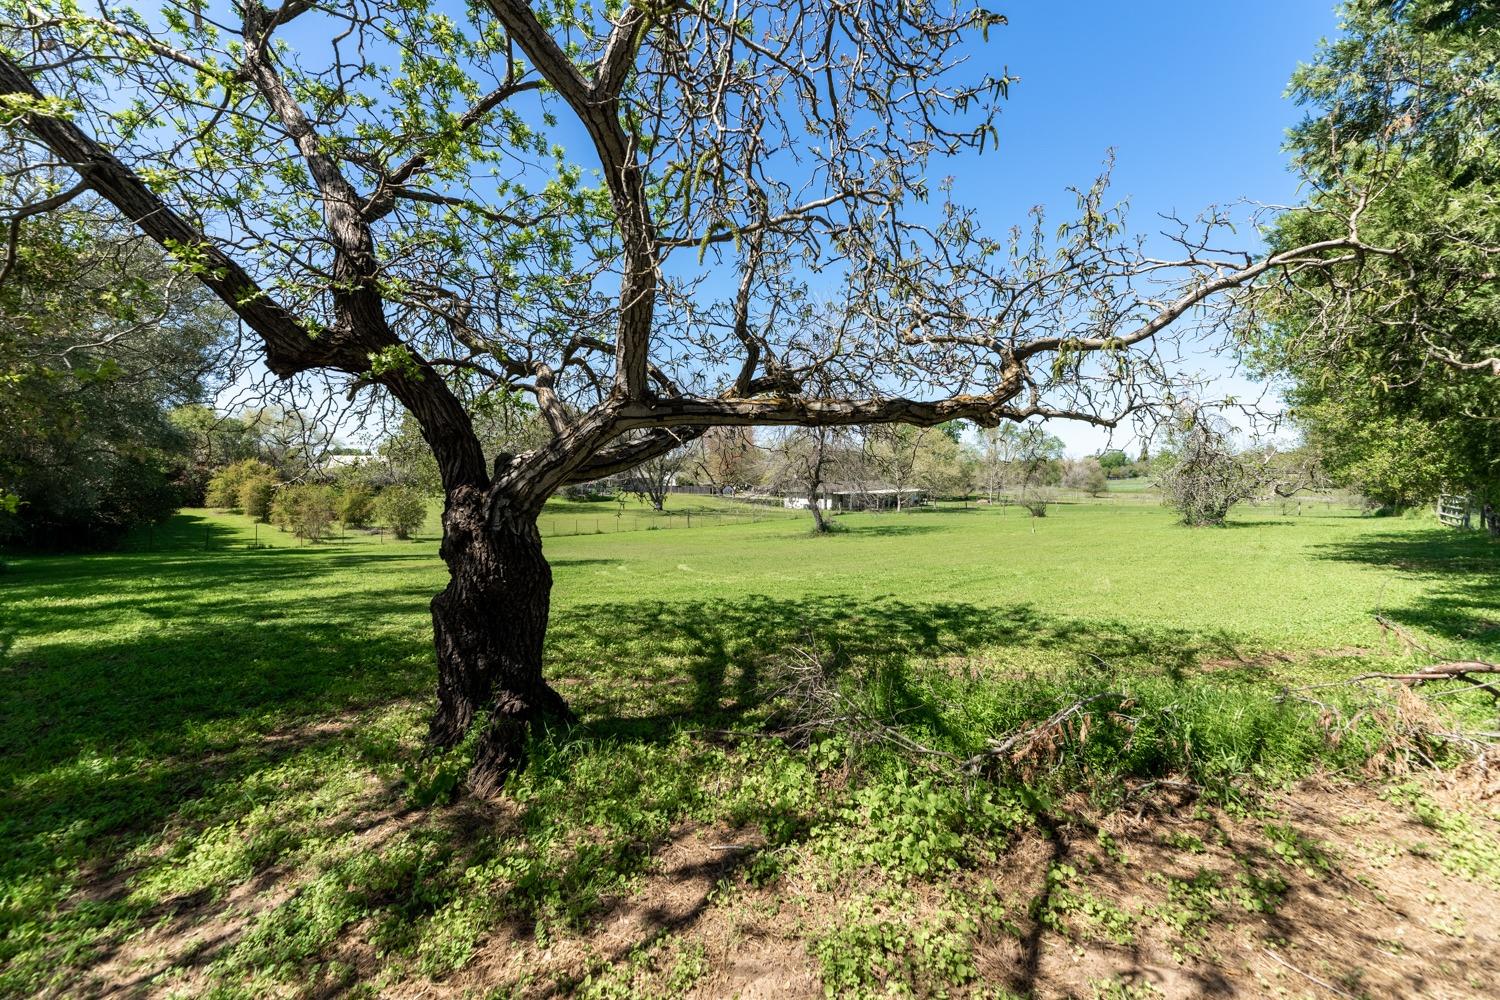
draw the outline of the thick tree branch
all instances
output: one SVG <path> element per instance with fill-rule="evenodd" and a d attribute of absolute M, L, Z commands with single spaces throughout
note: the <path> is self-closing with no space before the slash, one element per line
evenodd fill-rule
<path fill-rule="evenodd" d="M 351 357 L 343 345 L 313 339 L 301 321 L 268 296 L 240 265 L 223 253 L 198 229 L 173 210 L 132 171 L 70 121 L 33 112 L 25 115 L 20 123 L 62 161 L 78 172 L 81 181 L 111 204 L 180 263 L 189 268 L 265 342 L 268 368 L 282 378 L 322 365 L 349 371 L 367 363 L 365 356 Z M 43 96 L 22 69 L 6 56 L 0 53 L 0 93 L 42 100 Z"/>

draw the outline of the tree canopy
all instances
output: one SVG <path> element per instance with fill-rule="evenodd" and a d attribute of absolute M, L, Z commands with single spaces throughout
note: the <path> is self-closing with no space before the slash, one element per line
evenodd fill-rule
<path fill-rule="evenodd" d="M 95 214 L 75 211 L 35 218 L 12 244 L 0 291 L 0 427 L 0 537 L 28 545 L 87 547 L 113 542 L 131 525 L 167 516 L 183 501 L 177 483 L 187 462 L 187 440 L 167 416 L 172 405 L 201 399 L 216 347 L 225 334 L 223 311 L 194 281 L 172 276 L 156 246 L 102 223 Z"/>
<path fill-rule="evenodd" d="M 1347 33 L 1330 43 L 1293 79 L 1293 93 L 1312 110 L 1292 135 L 1292 148 L 1314 187 L 1305 204 L 1279 218 L 1268 240 L 1275 251 L 1336 235 L 1355 223 L 1364 247 L 1330 266 L 1291 268 L 1263 287 L 1252 350 L 1261 369 L 1290 377 L 1293 411 L 1335 474 L 1381 500 L 1400 504 L 1426 499 L 1445 488 L 1486 490 L 1500 486 L 1500 439 L 1490 427 L 1500 409 L 1500 134 L 1500 19 L 1492 5 L 1436 0 L 1356 0 L 1343 7 Z"/>

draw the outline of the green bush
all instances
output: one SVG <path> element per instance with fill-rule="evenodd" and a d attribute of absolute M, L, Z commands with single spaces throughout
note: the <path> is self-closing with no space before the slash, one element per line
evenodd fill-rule
<path fill-rule="evenodd" d="M 246 515 L 263 523 L 269 519 L 272 504 L 278 484 L 273 478 L 251 478 L 241 484 L 238 495 L 239 506 Z"/>
<path fill-rule="evenodd" d="M 299 537 L 315 542 L 322 539 L 335 519 L 334 496 L 330 487 L 320 485 L 298 484 L 283 488 L 276 495 L 271 507 L 271 522 L 285 530 L 290 530 Z"/>
<path fill-rule="evenodd" d="M 222 468 L 211 477 L 206 493 L 205 502 L 208 506 L 223 509 L 235 508 L 241 504 L 241 490 L 247 482 L 258 479 L 276 480 L 275 470 L 265 463 L 252 459 L 247 459 Z"/>
<path fill-rule="evenodd" d="M 366 486 L 357 484 L 345 487 L 338 495 L 337 504 L 338 519 L 345 525 L 351 527 L 367 527 L 373 517 L 375 497 L 373 492 Z"/>
<path fill-rule="evenodd" d="M 388 487 L 379 494 L 374 503 L 374 513 L 378 522 L 393 532 L 397 538 L 405 539 L 422 526 L 425 521 L 427 512 L 426 498 L 414 488 L 397 485 Z"/>

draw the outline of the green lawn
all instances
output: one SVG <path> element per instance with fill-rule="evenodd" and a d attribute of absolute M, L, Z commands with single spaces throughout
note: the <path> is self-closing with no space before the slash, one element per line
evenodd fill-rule
<path fill-rule="evenodd" d="M 1083 748 L 1078 780 L 1191 770 L 1195 778 L 1357 765 L 1361 744 L 1325 748 L 1310 709 L 1275 698 L 1283 683 L 1341 677 L 1403 654 L 1373 623 L 1377 610 L 1448 656 L 1500 657 L 1500 546 L 1416 520 L 1363 518 L 1338 509 L 1291 516 L 1249 511 L 1224 530 L 1185 530 L 1153 506 L 1061 504 L 1037 521 L 1014 509 L 948 507 L 903 514 L 843 516 L 835 536 L 811 537 L 805 516 L 712 524 L 547 538 L 555 579 L 549 672 L 584 717 L 580 730 L 541 747 L 497 814 L 413 809 L 442 785 L 445 762 L 419 759 L 432 668 L 427 603 L 445 580 L 433 537 L 404 542 L 362 534 L 307 547 L 238 517 L 190 510 L 132 545 L 153 550 L 80 557 L 9 557 L 0 576 L 0 994 L 87 992 L 94 979 L 126 974 L 165 988 L 248 996 L 375 984 L 346 953 L 355 939 L 382 956 L 383 982 L 442 975 L 464 967 L 487 934 L 519 921 L 543 934 L 579 933 L 611 900 L 630 893 L 668 831 L 684 821 L 760 828 L 769 848 L 827 857 L 858 842 L 828 778 L 851 749 L 835 739 L 803 747 L 774 740 L 714 740 L 705 731 L 753 731 L 778 719 L 777 666 L 793 647 L 821 653 L 861 695 L 929 744 L 964 752 L 1087 691 L 1122 690 L 1143 718 L 1130 737 Z M 1016 816 L 998 806 L 984 823 L 923 807 L 924 821 L 950 823 L 960 854 L 975 837 L 1003 840 Z M 240 909 L 233 934 L 173 949 L 153 935 Z M 550 518 L 610 517 L 613 504 L 557 505 Z M 1475 720 L 1488 710 L 1481 700 L 1448 699 Z M 280 887 L 246 909 L 243 887 Z"/>

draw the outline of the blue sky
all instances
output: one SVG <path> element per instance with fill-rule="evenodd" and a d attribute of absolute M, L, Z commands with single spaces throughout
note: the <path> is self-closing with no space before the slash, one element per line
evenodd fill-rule
<path fill-rule="evenodd" d="M 1037 202 L 1058 203 L 1063 186 L 1090 181 L 1109 147 L 1117 150 L 1114 191 L 1131 196 L 1136 221 L 1143 224 L 1151 212 L 1176 209 L 1190 214 L 1210 203 L 1247 197 L 1268 201 L 1290 201 L 1297 190 L 1280 149 L 1285 129 L 1299 118 L 1299 108 L 1281 95 L 1297 63 L 1312 58 L 1319 38 L 1333 34 L 1337 24 L 1331 2 L 1323 0 L 1256 0 L 1252 3 L 1145 0 L 1129 4 L 1100 0 L 1066 3 L 1014 0 L 998 7 L 1011 21 L 995 33 L 996 49 L 1019 80 L 1002 111 L 1000 155 L 989 154 L 958 177 L 963 198 L 1000 218 L 1016 216 Z"/>
<path fill-rule="evenodd" d="M 979 209 L 985 229 L 994 235 L 1025 219 L 1032 205 L 1045 204 L 1056 221 L 1068 217 L 1075 207 L 1067 186 L 1088 186 L 1109 152 L 1115 150 L 1112 196 L 1131 201 L 1131 231 L 1153 231 L 1158 213 L 1178 212 L 1190 218 L 1209 205 L 1242 200 L 1290 204 L 1299 194 L 1281 147 L 1286 129 L 1300 117 L 1300 109 L 1282 95 L 1296 64 L 1313 58 L 1319 39 L 1337 32 L 1334 0 L 1138 0 L 1132 4 L 1108 0 L 990 0 L 1010 24 L 992 30 L 989 45 L 974 45 L 976 57 L 993 59 L 1019 77 L 1000 113 L 1000 149 L 934 164 L 934 176 L 954 175 L 956 200 Z M 1057 420 L 1048 428 L 1063 438 L 1071 455 L 1093 453 L 1111 441 L 1107 430 Z M 1214 395 L 1254 396 L 1258 390 L 1231 372 L 1225 360 L 1205 355 L 1190 365 L 1215 377 Z M 566 117 L 553 136 L 575 154 L 583 154 L 588 142 Z M 1115 445 L 1138 447 L 1124 430 L 1112 438 Z M 325 39 L 302 39 L 321 57 Z"/>
<path fill-rule="evenodd" d="M 1056 2 L 1013 0 L 994 4 L 1011 22 L 994 33 L 992 49 L 1021 81 L 1012 88 L 1000 119 L 1000 153 L 951 165 L 958 200 L 979 207 L 991 233 L 1020 220 L 1033 204 L 1055 207 L 1060 220 L 1073 206 L 1065 187 L 1090 183 L 1109 149 L 1117 151 L 1112 188 L 1115 198 L 1129 197 L 1133 232 L 1151 228 L 1157 214 L 1176 211 L 1190 217 L 1209 205 L 1245 199 L 1286 204 L 1298 198 L 1297 183 L 1281 150 L 1285 130 L 1299 119 L 1301 110 L 1282 94 L 1297 63 L 1312 59 L 1319 39 L 1336 33 L 1337 17 L 1331 0 L 1258 0 L 1246 3 L 1167 0 Z M 1090 453 L 1105 443 L 1105 431 L 1083 425 L 1055 422 L 1048 428 L 1063 438 L 1072 454 Z M 1222 391 L 1250 392 L 1248 384 L 1229 375 L 1218 359 L 1203 358 L 1202 370 L 1219 374 Z"/>

